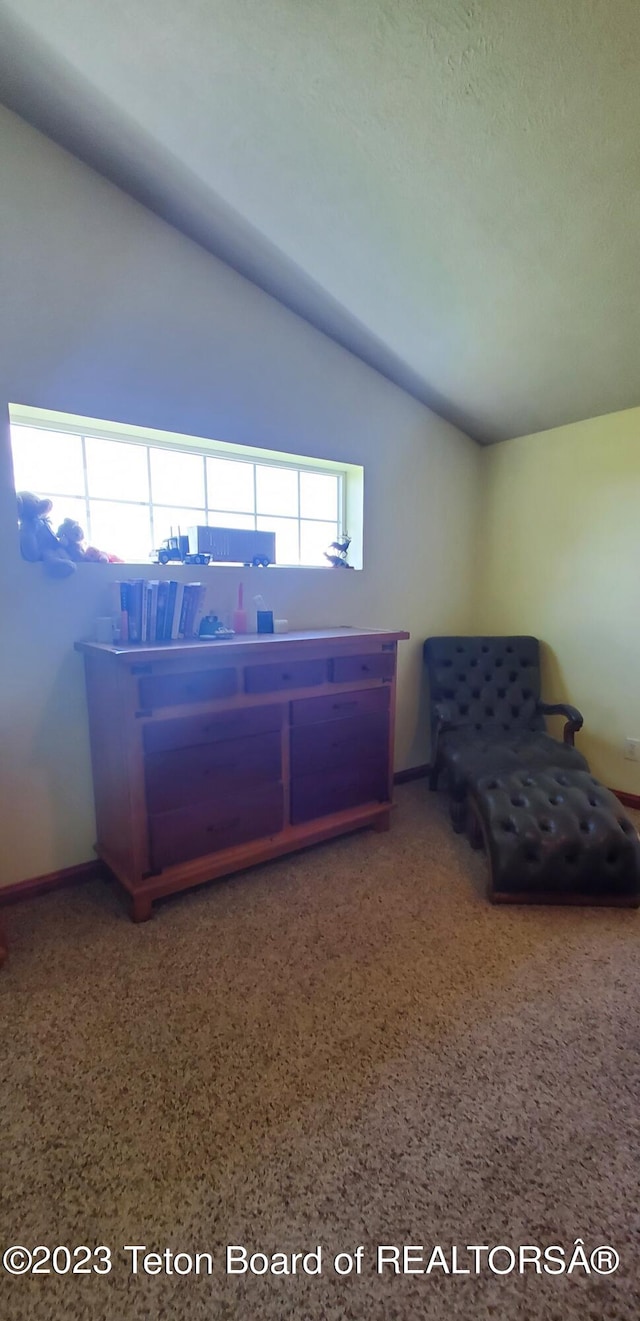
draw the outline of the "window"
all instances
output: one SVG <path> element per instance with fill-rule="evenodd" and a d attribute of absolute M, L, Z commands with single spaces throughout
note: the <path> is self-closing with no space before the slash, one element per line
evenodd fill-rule
<path fill-rule="evenodd" d="M 52 499 L 51 523 L 55 531 L 66 516 L 80 522 L 88 543 L 131 562 L 145 562 L 165 538 L 196 524 L 274 531 L 277 565 L 328 566 L 323 551 L 345 530 L 347 464 L 343 467 L 324 461 L 303 461 L 284 454 L 155 433 L 109 425 L 109 435 L 100 434 L 103 424 L 88 425 L 85 420 L 68 418 L 66 431 L 60 423 L 32 424 L 33 412 L 11 408 L 11 433 L 16 490 L 27 489 Z"/>

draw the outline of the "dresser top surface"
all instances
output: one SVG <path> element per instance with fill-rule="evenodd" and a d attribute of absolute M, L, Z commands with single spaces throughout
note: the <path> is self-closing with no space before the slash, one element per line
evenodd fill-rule
<path fill-rule="evenodd" d="M 273 649 L 276 656 L 278 648 L 291 644 L 304 648 L 305 644 L 312 646 L 325 642 L 329 648 L 341 644 L 352 648 L 354 644 L 370 642 L 383 643 L 409 639 L 407 631 L 342 627 L 331 629 L 293 631 L 281 634 L 255 633 L 237 634 L 227 639 L 196 639 L 134 644 L 111 644 L 92 641 L 76 641 L 75 649 L 86 654 L 108 655 L 116 659 L 127 661 L 131 659 L 171 658 L 197 654 L 208 655 L 220 653 L 225 650 L 234 653 L 242 649 L 263 648 Z"/>

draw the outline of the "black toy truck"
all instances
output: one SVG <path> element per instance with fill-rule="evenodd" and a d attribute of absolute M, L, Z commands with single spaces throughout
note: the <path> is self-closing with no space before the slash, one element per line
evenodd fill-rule
<path fill-rule="evenodd" d="M 211 555 L 201 552 L 191 553 L 189 549 L 189 536 L 179 535 L 171 536 L 163 541 L 160 549 L 153 553 L 156 562 L 166 566 L 171 560 L 187 564 L 207 565 L 210 561 Z"/>

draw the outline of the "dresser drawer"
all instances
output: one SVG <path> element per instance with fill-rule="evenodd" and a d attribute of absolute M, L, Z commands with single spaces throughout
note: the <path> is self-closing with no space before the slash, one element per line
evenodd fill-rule
<path fill-rule="evenodd" d="M 139 701 L 142 708 L 149 709 L 156 707 L 198 703 L 233 695 L 237 688 L 236 670 L 229 668 L 153 675 L 139 679 Z"/>
<path fill-rule="evenodd" d="M 389 712 L 390 696 L 390 689 L 381 687 L 323 697 L 304 699 L 291 702 L 291 722 L 295 725 L 312 723 L 350 717 L 357 715 Z"/>
<path fill-rule="evenodd" d="M 282 773 L 282 752 L 280 731 L 248 737 L 197 745 L 168 752 L 155 753 L 145 758 L 145 777 L 148 812 L 153 813 L 163 812 L 216 796 L 225 796 L 229 793 L 261 783 L 279 781 Z"/>
<path fill-rule="evenodd" d="M 191 805 L 178 810 L 150 816 L 150 847 L 151 863 L 154 868 L 161 868 L 226 849 L 250 840 L 278 833 L 283 828 L 283 790 L 279 783 L 220 798 L 215 803 Z"/>
<path fill-rule="evenodd" d="M 286 709 L 283 704 L 273 704 L 266 706 L 247 707 L 208 715 L 188 716 L 166 720 L 156 720 L 146 723 L 143 728 L 143 743 L 145 752 L 152 753 L 224 740 L 234 739 L 281 729 Z"/>
<path fill-rule="evenodd" d="M 328 678 L 328 660 L 320 660 L 294 661 L 277 665 L 271 664 L 245 667 L 245 691 L 251 693 L 293 689 L 324 684 Z"/>
<path fill-rule="evenodd" d="M 395 672 L 396 658 L 394 653 L 380 653 L 352 656 L 347 655 L 335 658 L 330 662 L 331 672 L 331 682 L 344 683 L 365 679 L 391 679 Z"/>
<path fill-rule="evenodd" d="M 322 773 L 375 764 L 384 770 L 388 765 L 388 748 L 389 726 L 388 716 L 384 713 L 377 715 L 360 715 L 343 719 L 291 727 L 291 772 L 293 776 L 315 773 Z"/>
<path fill-rule="evenodd" d="M 371 801 L 388 801 L 388 774 L 386 765 L 345 769 L 324 775 L 312 774 L 293 777 L 291 783 L 291 820 L 293 825 L 325 816 Z"/>

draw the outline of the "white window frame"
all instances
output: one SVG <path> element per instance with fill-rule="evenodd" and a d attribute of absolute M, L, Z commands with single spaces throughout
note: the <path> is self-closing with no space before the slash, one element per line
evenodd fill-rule
<path fill-rule="evenodd" d="M 119 503 L 148 510 L 152 549 L 159 549 L 154 526 L 154 509 L 169 508 L 165 503 L 153 500 L 151 469 L 151 449 L 166 448 L 175 453 L 190 453 L 202 459 L 203 469 L 205 519 L 213 517 L 216 511 L 209 506 L 206 458 L 221 458 L 249 464 L 253 467 L 254 511 L 235 511 L 243 520 L 251 516 L 255 530 L 260 517 L 277 519 L 278 515 L 260 514 L 257 508 L 257 466 L 270 466 L 296 472 L 298 481 L 297 524 L 299 557 L 301 548 L 301 525 L 307 523 L 326 522 L 331 520 L 303 518 L 300 513 L 300 477 L 303 472 L 336 476 L 338 483 L 337 519 L 338 537 L 348 530 L 350 511 L 362 506 L 363 470 L 360 466 L 318 458 L 305 457 L 284 452 L 147 429 L 15 405 L 9 405 L 11 428 L 23 426 L 45 431 L 79 435 L 81 442 L 84 490 L 82 495 L 69 492 L 55 494 L 56 501 L 84 499 L 86 540 L 92 541 L 90 502 Z M 86 440 L 91 438 L 139 446 L 147 450 L 149 501 L 118 499 L 89 493 Z M 299 560 L 293 563 L 277 564 L 271 567 L 303 569 L 324 568 L 325 566 L 303 564 Z M 350 561 L 361 568 L 361 535 L 354 548 L 355 558 L 350 554 Z M 194 505 L 194 521 L 202 505 Z M 234 511 L 225 511 L 225 518 L 233 515 Z M 293 515 L 281 515 L 289 520 Z"/>

